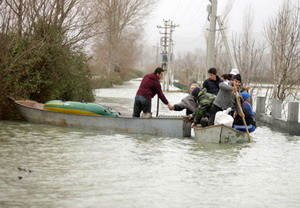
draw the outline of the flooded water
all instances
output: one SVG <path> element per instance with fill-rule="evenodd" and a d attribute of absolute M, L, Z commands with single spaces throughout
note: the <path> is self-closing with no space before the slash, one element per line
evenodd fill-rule
<path fill-rule="evenodd" d="M 110 134 L 92 131 L 19 122 L 0 121 L 0 207 L 99 207 L 103 208 L 142 207 L 156 208 L 167 207 L 276 207 L 300 207 L 300 137 L 283 134 L 264 126 L 259 126 L 252 136 L 254 142 L 243 144 L 204 144 L 198 143 L 191 138 L 179 138 L 157 137 L 142 135 Z M 138 81 L 132 81 L 112 89 L 96 90 L 97 102 L 108 105 L 126 115 L 131 115 L 134 96 L 138 85 Z M 171 92 L 166 94 L 171 103 L 179 102 L 185 94 L 177 92 Z M 159 114 L 171 114 L 166 107 L 160 102 Z M 153 100 L 153 113 L 156 114 L 156 100 Z M 184 114 L 184 112 L 171 112 L 172 115 Z"/>

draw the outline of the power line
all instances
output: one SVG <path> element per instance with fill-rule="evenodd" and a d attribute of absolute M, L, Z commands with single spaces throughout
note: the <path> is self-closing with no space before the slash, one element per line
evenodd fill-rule
<path fill-rule="evenodd" d="M 178 2 L 180 3 L 178 3 L 176 8 L 172 16 L 172 19 L 174 17 L 178 9 L 181 4 L 181 0 Z"/>

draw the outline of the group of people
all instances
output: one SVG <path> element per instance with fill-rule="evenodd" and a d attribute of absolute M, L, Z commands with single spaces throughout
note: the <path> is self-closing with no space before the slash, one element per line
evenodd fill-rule
<path fill-rule="evenodd" d="M 231 108 L 230 114 L 234 119 L 232 127 L 237 130 L 246 132 L 246 127 L 250 133 L 256 129 L 256 124 L 252 107 L 249 101 L 251 95 L 246 91 L 250 90 L 248 86 L 241 86 L 242 80 L 238 70 L 233 68 L 229 74 L 225 74 L 220 77 L 217 74 L 217 68 L 210 68 L 208 71 L 208 78 L 203 83 L 202 89 L 197 83 L 191 83 L 189 90 L 189 94 L 185 97 L 177 104 L 172 105 L 167 99 L 162 91 L 159 80 L 163 78 L 164 74 L 164 70 L 158 66 L 154 72 L 144 76 L 135 97 L 133 113 L 133 117 L 140 117 L 141 111 L 143 117 L 151 117 L 151 99 L 157 94 L 160 100 L 171 110 L 180 111 L 186 109 L 186 114 L 192 121 L 192 127 L 199 125 L 203 127 L 210 125 L 214 125 L 216 113 Z M 247 126 L 245 126 L 244 121 L 246 122 Z"/>

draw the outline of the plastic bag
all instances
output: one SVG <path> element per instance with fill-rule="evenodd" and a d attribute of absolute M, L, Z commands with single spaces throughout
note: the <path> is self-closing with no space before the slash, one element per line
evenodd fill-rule
<path fill-rule="evenodd" d="M 234 120 L 232 116 L 228 114 L 231 110 L 231 108 L 229 108 L 226 110 L 220 111 L 216 113 L 214 123 L 216 125 L 220 124 L 224 124 L 225 126 L 232 127 L 233 123 Z"/>

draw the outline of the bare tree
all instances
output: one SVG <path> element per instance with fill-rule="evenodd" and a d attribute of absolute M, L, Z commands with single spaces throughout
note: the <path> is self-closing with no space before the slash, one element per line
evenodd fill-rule
<path fill-rule="evenodd" d="M 95 31 L 93 31 L 93 26 L 96 22 L 95 14 L 91 0 L 46 0 L 42 1 L 34 0 L 5 0 L 0 2 L 1 16 L 0 20 L 2 33 L 16 32 L 20 36 L 24 34 L 31 34 L 35 32 L 36 26 L 38 24 L 42 24 L 45 26 L 50 26 L 55 27 L 60 30 L 65 36 L 64 44 L 74 45 L 84 42 L 95 35 Z"/>
<path fill-rule="evenodd" d="M 292 94 L 294 90 L 293 88 L 300 84 L 300 25 L 300 7 L 291 5 L 290 1 L 286 0 L 283 4 L 277 15 L 274 19 L 270 21 L 266 28 L 266 36 L 268 41 L 270 45 L 270 61 L 270 70 L 272 78 L 274 85 L 273 97 L 283 101 Z"/>
<path fill-rule="evenodd" d="M 244 21 L 242 34 L 237 37 L 236 35 L 233 41 L 234 55 L 237 62 L 238 68 L 243 77 L 243 81 L 247 86 L 252 81 L 261 81 L 260 77 L 262 78 L 266 76 L 263 76 L 262 63 L 264 60 L 264 54 L 265 46 L 254 38 L 253 37 L 253 12 L 250 6 L 244 16 Z"/>
<path fill-rule="evenodd" d="M 176 65 L 176 79 L 179 79 L 182 84 L 188 85 L 192 82 L 193 82 L 197 81 L 198 77 L 199 67 L 199 59 L 196 54 L 197 53 L 186 52 L 182 54 L 178 54 L 178 57 L 174 64 L 175 67 Z"/>
<path fill-rule="evenodd" d="M 97 38 L 95 53 L 96 60 L 100 58 L 102 62 L 101 66 L 107 76 L 113 72 L 119 72 L 133 64 L 128 62 L 134 59 L 137 44 L 142 32 L 142 25 L 144 22 L 144 18 L 150 13 L 154 0 L 145 1 L 143 0 L 98 0 L 95 2 L 98 13 L 98 19 L 101 19 L 98 26 L 100 35 Z M 122 62 L 127 59 L 127 63 Z"/>

